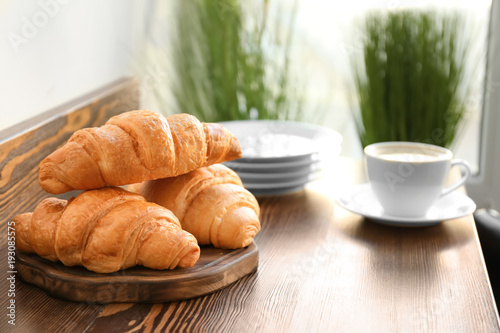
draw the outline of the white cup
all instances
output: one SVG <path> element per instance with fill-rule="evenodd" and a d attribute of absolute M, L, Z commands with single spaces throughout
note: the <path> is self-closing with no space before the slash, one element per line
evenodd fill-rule
<path fill-rule="evenodd" d="M 446 195 L 460 186 L 470 177 L 471 171 L 467 162 L 459 159 L 454 159 L 451 150 L 434 145 L 411 142 L 382 142 L 369 145 L 364 149 L 366 160 L 367 171 L 371 186 L 386 214 L 394 216 L 407 217 L 417 217 L 424 216 L 430 207 L 442 196 Z M 445 187 L 451 166 L 461 166 L 464 171 L 462 177 L 451 185 Z"/>

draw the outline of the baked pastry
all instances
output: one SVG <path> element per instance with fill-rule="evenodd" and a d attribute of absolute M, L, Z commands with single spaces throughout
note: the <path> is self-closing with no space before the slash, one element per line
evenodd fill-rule
<path fill-rule="evenodd" d="M 214 247 L 233 249 L 244 247 L 250 244 L 255 236 L 260 230 L 259 214 L 260 210 L 258 203 L 254 196 L 244 188 L 239 177 L 235 172 L 221 164 L 200 168 L 180 176 L 144 182 L 140 184 L 134 184 L 128 187 L 129 191 L 134 191 L 144 196 L 146 200 L 166 207 L 176 215 L 181 223 L 182 228 L 195 236 L 200 245 L 213 244 Z"/>
<path fill-rule="evenodd" d="M 241 157 L 241 148 L 237 139 L 222 125 L 214 123 L 201 123 L 196 117 L 186 114 L 177 114 L 166 118 L 159 114 L 145 110 L 137 110 L 124 113 L 109 119 L 104 126 L 78 130 L 72 135 L 67 143 L 44 159 L 40 164 L 39 183 L 46 192 L 58 194 L 74 190 L 84 190 L 95 189 L 107 186 L 120 186 L 155 179 L 175 176 L 186 173 L 200 167 L 235 159 Z"/>
<path fill-rule="evenodd" d="M 68 266 L 81 265 L 92 271 L 100 273 L 108 273 L 138 265 L 156 269 L 172 269 L 176 267 L 189 267 L 195 264 L 201 253 L 195 237 L 181 229 L 179 222 L 172 212 L 156 204 L 147 202 L 143 197 L 120 188 L 107 187 L 101 189 L 86 191 L 67 201 L 55 198 L 49 198 L 42 201 L 32 213 L 24 213 L 13 218 L 16 224 L 16 246 L 18 250 L 35 254 L 52 261 L 59 261 Z"/>

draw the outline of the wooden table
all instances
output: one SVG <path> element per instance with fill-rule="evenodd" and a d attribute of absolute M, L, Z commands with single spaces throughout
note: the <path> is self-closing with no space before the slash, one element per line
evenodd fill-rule
<path fill-rule="evenodd" d="M 258 271 L 213 294 L 186 301 L 161 304 L 126 304 L 90 305 L 70 302 L 49 297 L 41 290 L 20 281 L 16 282 L 16 325 L 14 330 L 8 325 L 4 315 L 0 325 L 1 332 L 150 332 L 163 331 L 224 332 L 499 332 L 499 323 L 472 216 L 444 222 L 436 226 L 421 228 L 399 228 L 380 225 L 344 210 L 333 201 L 334 195 L 353 182 L 363 181 L 361 163 L 343 159 L 338 161 L 337 176 L 327 177 L 294 194 L 270 197 L 260 197 L 262 230 L 255 240 L 260 252 Z M 5 236 L 2 240 L 2 248 L 6 249 Z M 1 293 L 6 294 L 5 283 Z"/>
<path fill-rule="evenodd" d="M 7 223 L 14 214 L 30 209 L 46 195 L 39 193 L 36 182 L 36 165 L 26 166 L 31 150 L 22 148 L 30 140 L 34 140 L 33 149 L 45 156 L 49 151 L 42 146 L 51 140 L 34 135 L 2 146 L 0 165 L 2 172 L 0 257 L 3 276 L 1 280 L 0 332 L 157 332 L 161 331 L 214 332 L 500 332 L 499 321 L 472 216 L 447 221 L 435 226 L 423 228 L 402 228 L 380 225 L 345 210 L 336 204 L 334 198 L 350 185 L 366 181 L 362 162 L 341 158 L 325 177 L 309 185 L 305 190 L 282 196 L 260 197 L 262 229 L 254 241 L 259 247 L 259 266 L 256 272 L 213 294 L 185 301 L 160 304 L 123 304 L 93 305 L 67 301 L 50 297 L 44 291 L 16 279 L 14 296 L 8 296 L 10 288 L 7 261 Z M 72 124 L 87 125 L 81 115 L 62 123 L 58 132 Z M 11 299 L 15 300 L 15 326 L 8 324 L 8 308 Z M 98 121 L 90 116 L 90 124 Z M 7 186 L 6 176 L 13 183 Z M 17 149 L 20 154 L 11 157 Z"/>

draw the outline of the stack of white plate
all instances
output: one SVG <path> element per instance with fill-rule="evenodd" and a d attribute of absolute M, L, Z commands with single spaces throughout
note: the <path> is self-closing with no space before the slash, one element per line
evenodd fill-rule
<path fill-rule="evenodd" d="M 246 188 L 256 195 L 273 194 L 281 194 L 296 191 L 303 188 L 307 183 L 318 178 L 324 168 L 340 154 L 342 138 L 338 132 L 321 126 L 296 122 L 267 120 L 250 120 L 246 121 L 233 121 L 221 123 L 238 138 L 242 146 L 243 157 L 239 159 L 223 163 L 237 172 Z"/>

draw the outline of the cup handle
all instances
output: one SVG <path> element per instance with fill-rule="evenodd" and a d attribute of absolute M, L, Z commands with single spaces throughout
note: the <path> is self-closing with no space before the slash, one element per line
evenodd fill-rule
<path fill-rule="evenodd" d="M 462 176 L 459 180 L 452 184 L 444 188 L 441 193 L 441 197 L 453 191 L 465 183 L 466 180 L 470 177 L 471 173 L 471 169 L 469 164 L 467 161 L 460 159 L 452 159 L 451 162 L 450 169 L 454 166 L 461 166 L 464 172 Z"/>

